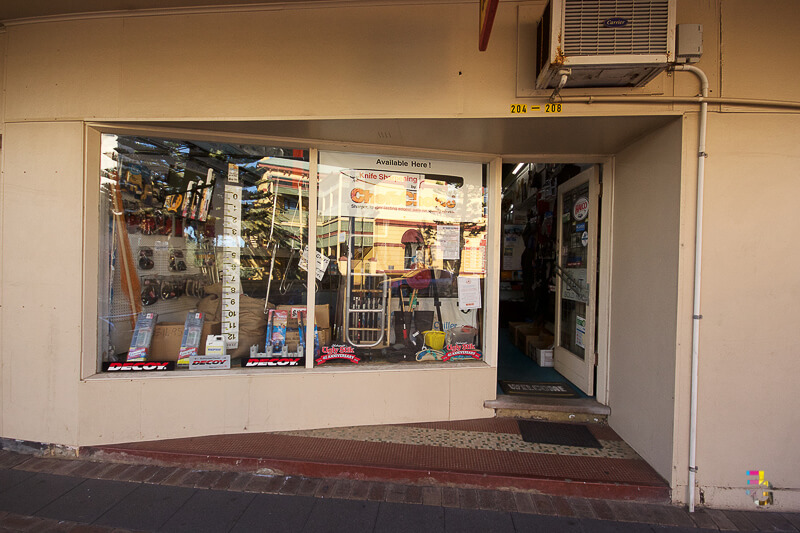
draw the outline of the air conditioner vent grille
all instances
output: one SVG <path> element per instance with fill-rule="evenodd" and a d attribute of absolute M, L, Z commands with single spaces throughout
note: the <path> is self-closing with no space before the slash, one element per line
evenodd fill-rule
<path fill-rule="evenodd" d="M 668 24 L 669 0 L 565 0 L 565 13 L 563 43 L 565 56 L 623 55 L 628 54 L 664 54 L 668 52 Z"/>

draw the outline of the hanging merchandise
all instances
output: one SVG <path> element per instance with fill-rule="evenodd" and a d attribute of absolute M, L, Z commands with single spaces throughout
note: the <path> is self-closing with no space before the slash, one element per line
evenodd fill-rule
<path fill-rule="evenodd" d="M 268 315 L 268 319 L 266 341 L 266 352 L 269 357 L 276 355 L 286 356 L 289 353 L 286 345 L 286 329 L 288 321 L 288 311 L 270 309 Z"/>
<path fill-rule="evenodd" d="M 191 311 L 187 313 L 184 325 L 184 329 L 179 353 L 177 363 L 179 367 L 184 367 L 189 365 L 190 357 L 198 354 L 198 349 L 202 340 L 202 331 L 205 318 L 204 312 Z"/>
<path fill-rule="evenodd" d="M 166 301 L 181 297 L 185 292 L 185 280 L 165 280 L 161 282 L 160 296 L 163 301 Z"/>
<path fill-rule="evenodd" d="M 147 306 L 153 305 L 159 300 L 160 294 L 160 284 L 158 280 L 154 278 L 148 278 L 143 281 L 141 290 L 140 299 L 142 305 Z"/>
<path fill-rule="evenodd" d="M 187 189 L 184 195 L 183 202 L 181 209 L 181 216 L 184 218 L 190 218 L 191 206 L 193 202 L 194 194 L 194 189 L 195 183 L 191 180 L 187 185 Z"/>
<path fill-rule="evenodd" d="M 122 171 L 122 176 L 121 185 L 125 191 L 135 196 L 139 201 L 148 206 L 152 206 L 154 202 L 153 188 L 150 169 L 146 166 L 139 164 L 127 164 Z"/>
<path fill-rule="evenodd" d="M 187 266 L 186 264 L 183 250 L 177 249 L 169 249 L 169 262 L 168 267 L 170 271 L 175 272 L 182 272 L 187 270 Z"/>
<path fill-rule="evenodd" d="M 209 167 L 207 174 L 207 176 L 200 195 L 200 199 L 198 202 L 198 207 L 195 213 L 195 218 L 200 221 L 206 221 L 211 205 L 211 201 L 213 197 L 214 185 L 215 180 L 213 170 Z"/>
<path fill-rule="evenodd" d="M 153 269 L 154 265 L 153 256 L 153 250 L 148 247 L 143 247 L 139 249 L 139 256 L 138 265 L 141 270 L 149 270 Z"/>
<path fill-rule="evenodd" d="M 154 313 L 141 312 L 137 318 L 127 358 L 128 362 L 139 361 L 146 361 L 150 353 L 150 347 L 158 315 Z"/>

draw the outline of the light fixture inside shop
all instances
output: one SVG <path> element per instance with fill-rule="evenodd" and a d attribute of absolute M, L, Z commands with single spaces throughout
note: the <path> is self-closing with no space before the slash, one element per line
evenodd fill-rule
<path fill-rule="evenodd" d="M 512 174 L 516 176 L 520 170 L 524 165 L 524 163 L 519 163 L 515 168 L 512 173 Z"/>

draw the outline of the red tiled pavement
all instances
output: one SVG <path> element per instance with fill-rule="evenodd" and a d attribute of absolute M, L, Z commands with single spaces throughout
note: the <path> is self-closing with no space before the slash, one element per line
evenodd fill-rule
<path fill-rule="evenodd" d="M 290 475 L 317 477 L 383 480 L 388 481 L 453 483 L 490 488 L 508 487 L 539 490 L 548 494 L 602 498 L 667 501 L 670 493 L 666 483 L 644 460 L 477 449 L 456 447 L 363 441 L 269 433 L 197 437 L 91 447 L 83 451 L 115 455 L 141 457 L 172 464 L 189 465 L 215 465 L 220 468 L 242 470 L 268 469 Z M 494 433 L 519 433 L 515 419 L 490 419 L 414 424 L 408 426 L 457 431 L 476 431 Z M 589 426 L 595 436 L 604 440 L 621 440 L 611 429 L 603 426 Z"/>

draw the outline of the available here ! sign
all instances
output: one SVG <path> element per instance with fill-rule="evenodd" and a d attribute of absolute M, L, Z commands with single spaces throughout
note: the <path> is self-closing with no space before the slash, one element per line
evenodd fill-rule
<path fill-rule="evenodd" d="M 340 216 L 412 220 L 431 222 L 457 222 L 472 221 L 482 216 L 482 168 L 480 164 L 472 163 L 338 153 L 334 152 L 321 152 L 320 157 L 320 185 L 319 208 L 322 215 L 335 217 Z"/>

